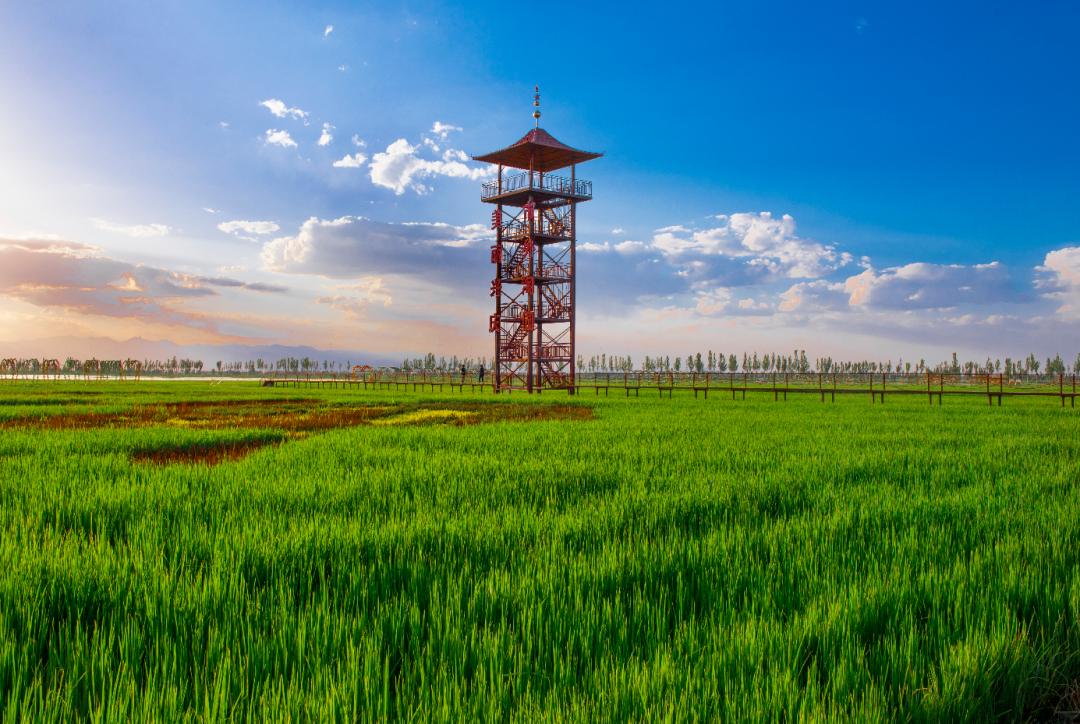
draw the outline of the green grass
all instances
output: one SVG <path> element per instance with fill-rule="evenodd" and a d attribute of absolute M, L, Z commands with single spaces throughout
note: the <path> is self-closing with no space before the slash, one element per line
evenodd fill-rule
<path fill-rule="evenodd" d="M 860 396 L 823 404 L 811 397 L 695 400 L 685 392 L 682 399 L 578 397 L 595 411 L 591 420 L 353 427 L 312 434 L 216 466 L 133 463 L 131 455 L 147 449 L 274 436 L 274 430 L 129 427 L 76 431 L 0 429 L 0 703 L 5 721 L 583 721 L 1049 721 L 1067 687 L 1080 678 L 1080 416 L 1050 400 L 1008 400 L 1002 409 L 959 397 L 931 407 L 918 397 L 874 405 Z M 166 400 L 305 398 L 360 405 L 460 400 L 460 394 L 290 390 L 190 383 L 0 386 L 0 421 L 43 415 L 117 411 Z M 473 397 L 496 405 L 566 404 L 572 397 L 516 395 Z"/>

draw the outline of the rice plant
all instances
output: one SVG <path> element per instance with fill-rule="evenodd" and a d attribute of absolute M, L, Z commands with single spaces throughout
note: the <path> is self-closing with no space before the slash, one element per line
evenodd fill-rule
<path fill-rule="evenodd" d="M 1080 679 L 1080 420 L 1072 410 L 1019 400 L 1001 409 L 961 398 L 942 408 L 914 399 L 872 406 L 865 400 L 684 399 L 499 396 L 214 387 L 164 382 L 149 389 L 107 384 L 49 392 L 34 385 L 5 389 L 0 398 L 0 701 L 5 721 L 582 722 L 800 721 L 965 722 L 1045 720 L 1067 707 Z M 339 425 L 297 423 L 336 415 Z M 241 450 L 203 457 L 183 450 Z M 63 425 L 92 414 L 100 424 Z M 205 424 L 169 424 L 172 419 L 211 420 Z M 278 405 L 282 416 L 251 412 Z"/>

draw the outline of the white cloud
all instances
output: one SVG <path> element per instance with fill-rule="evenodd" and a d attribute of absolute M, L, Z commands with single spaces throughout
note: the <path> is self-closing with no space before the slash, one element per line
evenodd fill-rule
<path fill-rule="evenodd" d="M 342 65 L 337 68 L 341 71 L 345 71 L 346 69 L 346 65 Z"/>
<path fill-rule="evenodd" d="M 410 145 L 405 139 L 399 139 L 388 146 L 385 153 L 377 153 L 373 156 L 371 166 L 371 178 L 374 183 L 394 190 L 396 194 L 402 194 L 406 188 L 411 188 L 422 194 L 428 190 L 417 180 L 432 175 L 439 175 L 476 180 L 489 177 L 496 171 L 495 167 L 471 168 L 458 161 L 432 161 L 421 159 L 415 155 L 419 147 Z"/>
<path fill-rule="evenodd" d="M 731 300 L 731 290 L 720 287 L 698 295 L 696 299 L 697 305 L 695 311 L 703 315 L 710 315 L 716 313 L 725 311 Z"/>
<path fill-rule="evenodd" d="M 330 123 L 324 123 L 322 133 L 316 145 L 323 146 L 329 145 L 333 141 L 333 137 L 329 130 L 334 128 Z"/>
<path fill-rule="evenodd" d="M 992 263 L 970 266 L 914 263 L 899 267 L 889 268 L 879 272 L 871 267 L 857 276 L 849 277 L 845 282 L 845 289 L 849 296 L 849 305 L 881 310 L 914 310 L 951 308 L 961 304 L 1013 303 L 1031 301 L 1027 296 L 1016 294 L 1006 267 L 997 261 Z"/>
<path fill-rule="evenodd" d="M 354 135 L 351 140 L 353 144 L 359 147 L 366 147 L 367 143 L 363 140 L 359 139 L 358 135 Z"/>
<path fill-rule="evenodd" d="M 354 279 L 373 275 L 396 274 L 426 278 L 453 289 L 481 289 L 490 278 L 490 265 L 484 263 L 485 249 L 477 242 L 491 240 L 493 233 L 482 224 L 458 227 L 442 223 L 426 224 L 392 224 L 376 222 L 360 217 L 344 217 L 334 220 L 323 220 L 313 217 L 302 225 L 296 236 L 280 238 L 264 243 L 261 255 L 264 269 L 272 272 L 315 275 L 335 279 Z"/>
<path fill-rule="evenodd" d="M 722 256 L 747 259 L 746 263 L 752 270 L 771 277 L 810 278 L 824 276 L 849 263 L 852 258 L 850 254 L 837 252 L 835 248 L 795 236 L 795 221 L 789 214 L 775 220 L 769 212 L 758 214 L 739 213 L 729 216 L 721 215 L 714 217 L 723 224 L 713 229 L 691 230 L 679 225 L 658 229 L 651 245 L 659 250 L 676 266 L 692 256 Z"/>
<path fill-rule="evenodd" d="M 637 241 L 625 241 L 614 246 L 614 249 L 621 254 L 635 254 L 647 251 L 648 247 L 645 243 Z"/>
<path fill-rule="evenodd" d="M 258 103 L 261 106 L 267 107 L 275 116 L 283 118 L 291 115 L 293 118 L 302 119 L 310 114 L 297 108 L 289 108 L 281 101 L 273 99 Z"/>
<path fill-rule="evenodd" d="M 267 221 L 249 221 L 237 220 L 233 221 L 220 223 L 217 228 L 227 233 L 234 233 L 242 230 L 250 234 L 268 234 L 278 230 L 280 227 L 275 222 Z"/>
<path fill-rule="evenodd" d="M 363 153 L 356 153 L 354 157 L 347 154 L 340 160 L 333 163 L 333 167 L 360 168 L 367 158 Z"/>
<path fill-rule="evenodd" d="M 214 321 L 205 314 L 174 305 L 174 300 L 221 296 L 213 287 L 229 287 L 260 292 L 285 292 L 289 287 L 263 282 L 246 282 L 224 277 L 208 277 L 118 261 L 99 255 L 100 249 L 83 244 L 43 239 L 0 239 L 0 295 L 40 307 L 52 307 L 79 316 L 139 319 L 173 326 L 188 325 L 213 331 Z"/>
<path fill-rule="evenodd" d="M 384 278 L 373 276 L 366 276 L 353 283 L 338 285 L 330 285 L 325 288 L 334 291 L 340 290 L 359 293 L 359 296 L 336 293 L 315 297 L 312 303 L 316 305 L 324 305 L 336 311 L 342 312 L 345 318 L 354 319 L 362 319 L 367 317 L 373 303 L 380 303 L 384 307 L 389 307 L 393 300 L 389 289 L 384 286 Z"/>
<path fill-rule="evenodd" d="M 462 131 L 462 127 L 455 127 L 450 125 L 446 125 L 436 121 L 433 125 L 431 132 L 439 136 L 441 140 L 446 141 L 449 131 Z"/>
<path fill-rule="evenodd" d="M 353 302 L 357 300 L 382 302 L 382 306 L 390 306 L 392 302 L 392 297 L 384 287 L 384 281 L 382 277 L 372 276 L 367 276 L 349 283 L 333 285 L 327 285 L 326 288 L 332 291 L 344 291 L 360 293 L 360 297 L 345 297 L 337 293 L 331 297 L 316 298 L 315 303 L 332 303 L 332 306 L 345 301 Z"/>
<path fill-rule="evenodd" d="M 832 283 L 822 280 L 811 282 L 801 282 L 794 285 L 780 295 L 783 301 L 779 305 L 780 312 L 789 312 L 793 311 L 799 314 L 804 314 L 828 312 L 840 312 L 850 310 L 850 298 L 844 283 Z"/>
<path fill-rule="evenodd" d="M 226 122 L 220 122 L 220 125 L 223 127 L 228 127 L 229 124 Z"/>
<path fill-rule="evenodd" d="M 296 142 L 292 140 L 289 133 L 284 130 L 268 130 L 265 142 L 267 144 L 276 144 L 285 147 L 295 147 L 297 146 Z"/>
<path fill-rule="evenodd" d="M 324 35 L 324 37 L 328 36 L 333 30 L 333 26 L 332 25 L 328 25 L 325 30 Z"/>
<path fill-rule="evenodd" d="M 605 252 L 612 251 L 612 248 L 609 243 L 599 244 L 588 242 L 584 243 L 579 243 L 576 248 L 581 251 L 592 252 Z"/>
<path fill-rule="evenodd" d="M 615 228 L 617 229 L 613 229 L 611 233 L 614 234 L 621 234 L 625 233 L 624 229 L 620 228 Z"/>
<path fill-rule="evenodd" d="M 245 270 L 249 267 L 246 265 L 239 265 L 237 266 L 225 266 L 219 267 L 219 271 L 225 272 Z"/>
<path fill-rule="evenodd" d="M 134 237 L 162 236 L 169 233 L 171 227 L 161 224 L 152 224 L 144 225 L 126 226 L 115 224 L 99 219 L 91 219 L 98 228 L 109 231 L 124 233 Z"/>
<path fill-rule="evenodd" d="M 210 213 L 220 213 L 220 211 L 216 210 L 206 207 L 202 207 L 203 209 L 204 210 Z"/>
<path fill-rule="evenodd" d="M 1037 271 L 1047 275 L 1047 278 L 1037 279 L 1035 283 L 1037 288 L 1044 291 L 1042 297 L 1054 300 L 1062 305 L 1056 311 L 1074 316 L 1080 315 L 1080 247 L 1068 247 L 1049 252 L 1046 256 L 1043 265 L 1036 267 Z"/>
<path fill-rule="evenodd" d="M 423 222 L 405 222 L 401 226 L 408 226 L 427 227 L 444 232 L 449 236 L 457 237 L 452 240 L 442 242 L 442 246 L 453 247 L 461 247 L 470 246 L 475 241 L 492 238 L 494 233 L 486 226 L 482 224 L 473 224 L 465 226 L 454 226 L 440 222 L 429 223 Z"/>

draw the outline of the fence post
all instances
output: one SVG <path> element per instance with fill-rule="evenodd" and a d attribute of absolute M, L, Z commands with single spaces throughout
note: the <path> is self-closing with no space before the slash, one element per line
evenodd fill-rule
<path fill-rule="evenodd" d="M 872 371 L 869 375 L 869 384 L 872 403 L 873 405 L 875 402 L 875 394 L 873 386 L 873 374 Z"/>

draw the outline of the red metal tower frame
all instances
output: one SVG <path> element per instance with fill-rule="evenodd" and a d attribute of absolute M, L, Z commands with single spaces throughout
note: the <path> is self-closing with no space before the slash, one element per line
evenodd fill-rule
<path fill-rule="evenodd" d="M 576 150 L 557 141 L 538 126 L 513 146 L 472 159 L 498 165 L 498 180 L 482 185 L 481 201 L 497 205 L 492 215 L 492 227 L 496 232 L 496 243 L 491 248 L 491 262 L 497 266 L 490 292 L 496 301 L 495 312 L 490 318 L 489 331 L 496 335 L 494 372 L 496 389 L 518 389 L 532 392 L 547 389 L 569 389 L 572 395 L 575 382 L 575 293 L 576 205 L 592 198 L 592 182 L 576 179 L 576 165 L 604 155 Z M 549 175 L 553 171 L 570 167 L 569 178 Z M 508 177 L 503 174 L 506 168 L 521 169 L 525 172 Z"/>

